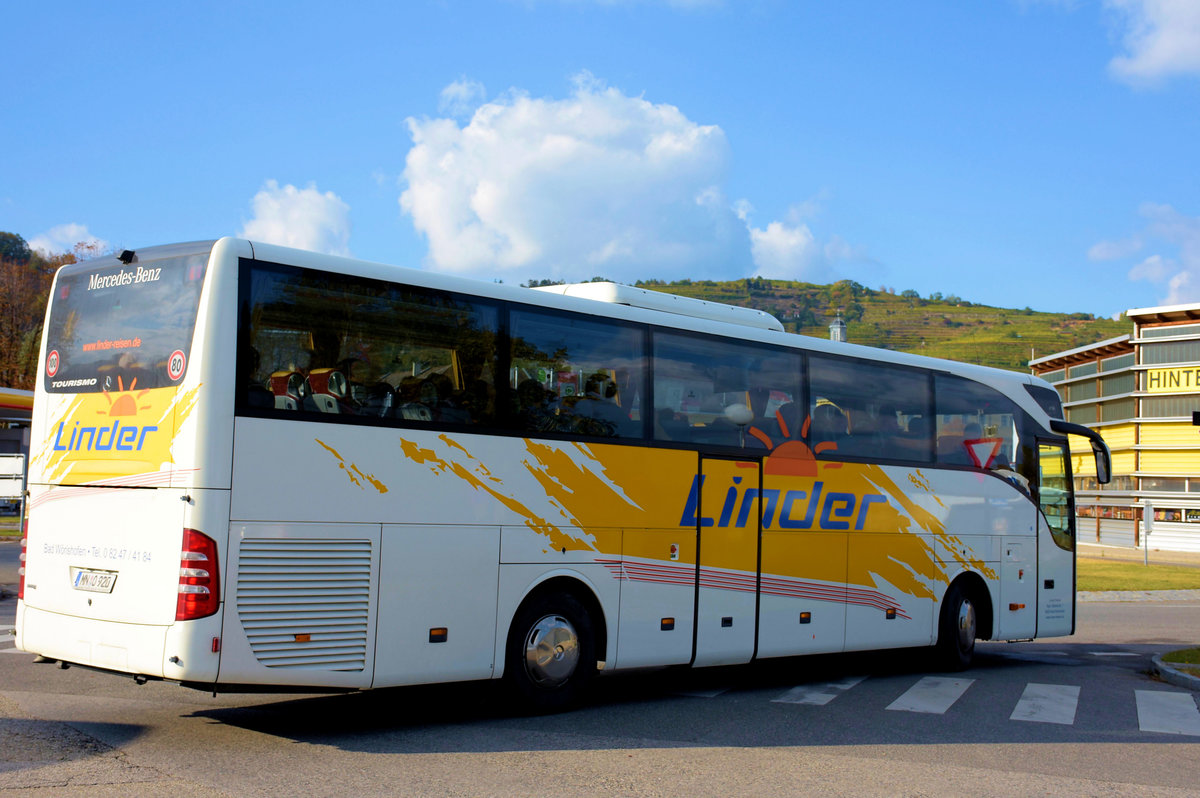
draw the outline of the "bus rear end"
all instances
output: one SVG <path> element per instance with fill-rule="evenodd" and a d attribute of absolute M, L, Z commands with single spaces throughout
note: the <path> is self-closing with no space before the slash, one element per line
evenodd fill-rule
<path fill-rule="evenodd" d="M 202 683 L 216 681 L 219 661 L 222 543 L 213 530 L 228 529 L 228 472 L 204 467 L 231 433 L 213 420 L 202 366 L 205 332 L 219 326 L 205 323 L 204 304 L 215 304 L 211 262 L 229 245 L 208 243 L 148 249 L 66 266 L 56 276 L 48 308 L 34 408 L 24 560 L 17 615 L 17 647 L 61 662 L 150 677 Z"/>

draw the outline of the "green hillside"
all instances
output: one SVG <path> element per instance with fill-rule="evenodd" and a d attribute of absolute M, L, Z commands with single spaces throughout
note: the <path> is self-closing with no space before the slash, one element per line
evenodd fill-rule
<path fill-rule="evenodd" d="M 848 327 L 848 339 L 854 343 L 1027 372 L 1031 355 L 1037 357 L 1133 332 L 1129 322 L 1098 318 L 1086 313 L 1058 313 L 999 308 L 976 304 L 959 297 L 936 294 L 923 298 L 913 291 L 872 290 L 850 280 L 823 286 L 792 281 L 751 278 L 725 282 L 681 280 L 669 283 L 654 280 L 636 283 L 640 287 L 763 310 L 781 319 L 788 331 L 828 339 L 828 326 L 840 309 Z"/>

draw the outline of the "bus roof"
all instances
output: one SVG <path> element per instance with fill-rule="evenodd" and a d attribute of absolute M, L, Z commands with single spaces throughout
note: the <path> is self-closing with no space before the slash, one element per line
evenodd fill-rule
<path fill-rule="evenodd" d="M 687 297 L 606 281 L 584 283 L 564 284 L 537 287 L 536 290 L 676 314 L 685 316 L 783 332 L 784 328 L 779 320 L 764 311 Z"/>

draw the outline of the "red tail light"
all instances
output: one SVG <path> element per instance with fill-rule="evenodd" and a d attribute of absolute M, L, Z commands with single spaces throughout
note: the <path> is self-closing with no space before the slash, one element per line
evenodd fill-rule
<path fill-rule="evenodd" d="M 23 601 L 26 577 L 26 570 L 25 563 L 27 559 L 28 521 L 27 518 L 23 523 L 21 545 L 21 552 L 19 556 L 19 560 L 20 564 L 18 568 L 19 581 L 18 594 L 18 599 Z"/>
<path fill-rule="evenodd" d="M 217 612 L 220 599 L 220 584 L 216 542 L 209 537 L 193 529 L 184 529 L 180 566 L 176 617 L 177 621 L 191 620 L 209 616 Z"/>

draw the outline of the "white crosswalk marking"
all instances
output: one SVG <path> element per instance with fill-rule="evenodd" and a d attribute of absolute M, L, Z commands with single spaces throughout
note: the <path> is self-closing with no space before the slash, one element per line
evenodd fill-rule
<path fill-rule="evenodd" d="M 867 677 L 861 676 L 848 678 L 840 681 L 819 683 L 798 686 L 771 701 L 774 703 L 787 703 L 823 706 L 846 691 L 860 683 Z"/>
<path fill-rule="evenodd" d="M 1015 652 L 999 652 L 994 655 L 1002 658 L 1027 662 L 1036 662 L 1061 666 L 1072 666 L 1082 664 L 1067 659 L 1067 652 L 1049 651 L 1019 651 Z"/>
<path fill-rule="evenodd" d="M 886 708 L 890 710 L 932 714 L 943 714 L 962 696 L 975 680 L 970 679 L 939 677 L 924 677 Z"/>
<path fill-rule="evenodd" d="M 1029 683 L 1009 718 L 1014 720 L 1070 725 L 1074 724 L 1080 691 L 1080 686 Z"/>
<path fill-rule="evenodd" d="M 1200 711 L 1191 693 L 1186 693 L 1144 690 L 1135 690 L 1139 728 L 1145 731 L 1194 736 L 1200 736 Z"/>
<path fill-rule="evenodd" d="M 1161 690 L 1135 690 L 1138 724 L 1141 732 L 1147 732 L 1200 737 L 1200 708 L 1194 694 Z M 1073 726 L 1076 722 L 1082 687 L 1075 685 L 1028 682 L 1008 720 Z M 929 714 L 945 714 L 970 688 L 976 679 L 927 676 L 921 678 L 888 706 L 887 710 Z M 826 706 L 868 679 L 866 675 L 849 677 L 835 681 L 809 683 L 796 686 L 769 700 L 773 703 L 816 706 Z M 714 698 L 727 691 L 719 688 L 677 694 Z M 991 706 L 987 711 L 1004 711 L 1000 706 Z"/>

